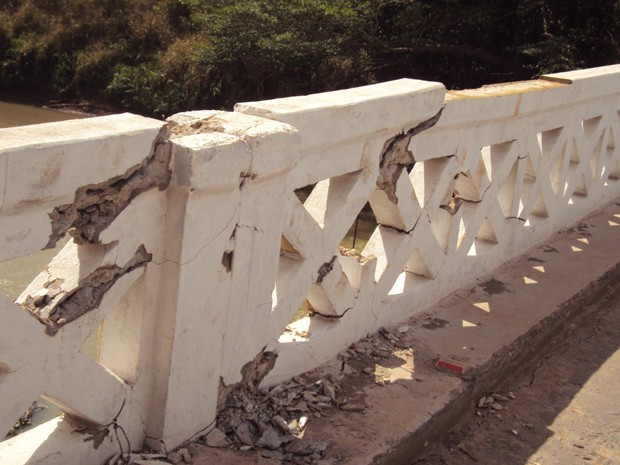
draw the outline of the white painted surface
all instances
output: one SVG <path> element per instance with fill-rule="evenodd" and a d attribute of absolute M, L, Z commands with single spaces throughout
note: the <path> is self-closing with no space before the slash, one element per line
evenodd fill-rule
<path fill-rule="evenodd" d="M 43 325 L 28 311 L 5 299 L 0 301 L 3 321 L 0 331 L 0 429 L 3 435 L 36 397 L 43 395 L 72 415 L 102 426 L 111 422 L 125 401 L 119 421 L 137 449 L 148 435 L 152 446 L 163 440 L 169 450 L 205 428 L 215 419 L 220 381 L 229 386 L 241 380 L 241 368 L 264 349 L 278 352 L 277 363 L 265 383 L 275 382 L 318 366 L 362 336 L 410 317 L 620 195 L 620 68 L 614 66 L 551 76 L 536 81 L 447 93 L 441 84 L 407 80 L 318 95 L 239 104 L 234 113 L 207 111 L 178 114 L 171 118 L 172 181 L 164 191 L 154 188 L 139 194 L 101 234 L 101 245 L 69 244 L 24 293 L 22 301 L 56 280 L 67 294 L 83 286 L 89 274 L 106 266 L 124 266 L 141 245 L 153 256 L 148 264 L 122 276 L 106 293 L 98 307 L 61 328 L 55 336 L 45 335 Z M 120 176 L 146 158 L 163 123 L 129 114 L 28 128 L 0 130 L 0 260 L 31 254 L 45 245 L 52 228 L 47 214 L 58 205 L 71 203 L 77 188 Z M 69 422 L 56 420 L 0 445 L 0 464 L 99 463 L 117 447 L 108 441 L 97 451 L 78 434 L 67 434 Z M 396 204 L 376 184 L 388 142 L 436 115 L 445 106 L 437 125 L 414 136 L 407 146 L 416 162 L 396 177 Z M 361 253 L 362 259 L 343 255 L 337 247 L 368 201 L 380 224 Z M 310 334 L 300 340 L 279 337 L 305 298 L 322 315 L 302 320 Z M 103 323 L 97 362 L 81 351 L 84 342 Z M 296 198 L 295 189 L 317 183 L 304 205 Z M 282 236 L 290 246 L 281 251 Z"/>

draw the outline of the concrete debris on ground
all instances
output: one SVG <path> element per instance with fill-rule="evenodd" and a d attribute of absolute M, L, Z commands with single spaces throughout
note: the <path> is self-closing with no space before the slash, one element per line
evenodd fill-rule
<path fill-rule="evenodd" d="M 213 428 L 195 441 L 165 455 L 148 457 L 142 454 L 114 458 L 105 465 L 176 463 L 198 465 L 298 465 L 355 465 L 375 463 L 391 463 L 422 452 L 436 439 L 438 431 L 449 431 L 456 419 L 472 414 L 477 423 L 489 423 L 498 437 L 491 443 L 493 458 L 497 455 L 497 444 L 512 440 L 513 446 L 502 449 L 505 454 L 521 451 L 516 463 L 523 464 L 532 451 L 518 449 L 529 440 L 539 441 L 542 429 L 550 424 L 545 415 L 552 398 L 545 397 L 547 393 L 560 388 L 556 383 L 563 371 L 570 371 L 573 377 L 581 376 L 581 366 L 574 363 L 582 352 L 576 351 L 537 396 L 527 398 L 525 389 L 501 384 L 529 362 L 541 356 L 541 350 L 554 336 L 572 340 L 566 333 L 580 327 L 571 323 L 599 298 L 599 293 L 620 279 L 620 266 L 615 255 L 608 251 L 620 249 L 620 236 L 613 227 L 620 216 L 620 200 L 592 215 L 574 228 L 557 234 L 547 244 L 534 248 L 494 271 L 492 276 L 477 279 L 471 286 L 448 296 L 427 311 L 353 343 L 336 358 L 310 372 L 278 385 L 254 392 L 247 387 L 230 392 Z M 474 448 L 461 443 L 457 433 L 453 447 L 470 458 L 479 455 Z M 524 382 L 531 388 L 536 372 L 557 367 L 549 363 L 536 366 Z M 524 403 L 538 406 L 533 413 L 525 415 L 519 405 Z M 462 465 L 463 457 L 457 454 L 453 462 L 446 460 L 445 464 Z M 538 286 L 523 279 L 536 272 Z M 579 260 L 575 259 L 574 243 L 581 246 Z M 579 347 L 589 339 L 579 338 Z M 250 384 L 253 390 L 260 380 Z"/>
<path fill-rule="evenodd" d="M 341 388 L 341 380 L 330 374 L 314 380 L 310 374 L 295 377 L 291 380 L 254 393 L 239 389 L 230 394 L 223 409 L 218 414 L 217 427 L 201 440 L 206 444 L 213 447 L 230 447 L 242 450 L 257 449 L 262 457 L 274 459 L 285 464 L 320 464 L 329 445 L 322 442 L 311 442 L 304 437 L 307 425 L 314 419 L 319 418 L 331 410 L 338 409 L 344 412 L 361 412 L 365 410 L 365 406 L 345 396 Z M 407 325 L 391 330 L 383 329 L 378 333 L 356 342 L 338 356 L 344 365 L 352 359 L 365 358 L 369 362 L 388 358 L 394 350 L 402 335 L 410 329 Z M 368 374 L 374 373 L 373 367 L 365 367 L 362 372 Z"/>
<path fill-rule="evenodd" d="M 347 398 L 341 387 L 347 372 L 375 376 L 375 384 L 382 385 L 391 383 L 389 369 L 379 370 L 375 363 L 391 359 L 397 350 L 410 347 L 404 339 L 411 328 L 407 324 L 390 329 L 382 328 L 376 333 L 354 343 L 338 356 L 343 368 L 340 378 L 329 373 L 314 379 L 311 373 L 297 376 L 290 380 L 252 393 L 246 387 L 237 389 L 230 393 L 223 408 L 218 414 L 216 425 L 195 441 L 167 454 L 156 454 L 138 453 L 113 458 L 107 465 L 134 465 L 189 464 L 206 449 L 235 449 L 241 451 L 256 451 L 262 457 L 287 465 L 321 465 L 328 463 L 325 458 L 329 443 L 310 441 L 305 435 L 307 426 L 313 421 L 335 410 L 354 414 L 366 411 L 366 406 L 357 399 Z M 343 369 L 348 363 L 348 370 Z"/>
<path fill-rule="evenodd" d="M 489 414 L 497 414 L 497 413 L 508 409 L 508 405 L 503 405 L 517 398 L 512 392 L 508 392 L 506 395 L 494 393 L 481 397 L 477 403 L 477 416 L 483 417 Z M 501 419 L 501 415 L 497 416 Z"/>

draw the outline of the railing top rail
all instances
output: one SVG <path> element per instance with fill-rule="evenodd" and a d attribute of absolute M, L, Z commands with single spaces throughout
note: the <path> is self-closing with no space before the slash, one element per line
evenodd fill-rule
<path fill-rule="evenodd" d="M 304 96 L 291 97 L 265 101 L 240 103 L 235 106 L 235 111 L 283 122 L 292 125 L 299 131 L 302 142 L 302 150 L 328 143 L 335 145 L 342 141 L 353 140 L 366 135 L 387 131 L 402 130 L 417 121 L 431 117 L 443 103 L 446 88 L 440 83 L 406 79 L 399 80 L 362 87 Z"/>
<path fill-rule="evenodd" d="M 11 153 L 31 147 L 55 146 L 87 140 L 100 139 L 108 137 L 115 137 L 121 134 L 129 134 L 149 128 L 158 129 L 165 123 L 161 121 L 129 113 L 122 113 L 108 116 L 70 120 L 0 129 L 0 156 Z"/>

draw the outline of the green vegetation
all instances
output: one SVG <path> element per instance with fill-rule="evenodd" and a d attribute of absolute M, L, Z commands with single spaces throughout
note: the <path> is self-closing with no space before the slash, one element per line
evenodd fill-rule
<path fill-rule="evenodd" d="M 438 80 L 453 88 L 471 87 L 492 82 L 528 79 L 541 73 L 620 62 L 620 0 L 418 0 L 3 0 L 0 10 L 0 92 L 33 91 L 47 97 L 77 97 L 112 102 L 141 113 L 158 116 L 195 108 L 229 108 L 236 102 L 337 89 L 403 77 Z"/>

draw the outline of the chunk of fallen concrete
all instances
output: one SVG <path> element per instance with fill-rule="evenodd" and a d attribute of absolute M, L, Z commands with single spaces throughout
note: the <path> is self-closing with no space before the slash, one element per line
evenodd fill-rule
<path fill-rule="evenodd" d="M 225 433 L 221 429 L 217 428 L 213 428 L 205 437 L 205 444 L 210 447 L 217 448 L 224 448 L 228 447 L 230 443 Z"/>
<path fill-rule="evenodd" d="M 179 449 L 178 453 L 180 454 L 182 458 L 186 463 L 190 463 L 192 459 L 191 454 L 190 454 L 188 449 L 186 448 L 181 448 L 183 449 Z"/>
<path fill-rule="evenodd" d="M 235 435 L 240 442 L 245 445 L 252 446 L 254 445 L 254 439 L 252 434 L 248 423 L 243 423 L 237 427 L 235 431 Z"/>
<path fill-rule="evenodd" d="M 286 421 L 283 417 L 279 415 L 274 415 L 271 420 L 272 424 L 281 430 L 285 434 L 290 432 L 290 429 Z"/>
<path fill-rule="evenodd" d="M 272 428 L 267 428 L 259 439 L 256 443 L 256 446 L 266 448 L 272 450 L 278 449 L 282 444 L 282 442 L 277 432 Z"/>
<path fill-rule="evenodd" d="M 182 460 L 182 456 L 178 453 L 176 452 L 172 452 L 167 456 L 167 460 L 174 465 L 181 463 L 183 459 Z"/>

